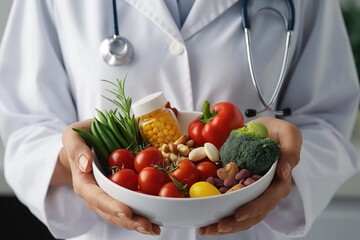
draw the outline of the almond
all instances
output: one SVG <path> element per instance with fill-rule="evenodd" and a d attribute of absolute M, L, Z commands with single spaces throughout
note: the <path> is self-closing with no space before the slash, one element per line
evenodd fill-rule
<path fill-rule="evenodd" d="M 208 142 L 204 144 L 204 149 L 207 157 L 213 162 L 218 162 L 220 159 L 219 155 L 219 151 L 215 145 L 209 142 Z"/>
<path fill-rule="evenodd" d="M 187 142 L 188 138 L 188 136 L 187 135 L 183 135 L 179 137 L 174 143 L 176 145 L 181 144 L 185 144 Z"/>
<path fill-rule="evenodd" d="M 189 160 L 192 161 L 198 161 L 203 159 L 206 158 L 206 155 L 204 147 L 198 147 L 194 149 L 189 153 Z"/>
<path fill-rule="evenodd" d="M 239 183 L 235 185 L 225 192 L 227 193 L 235 191 L 244 187 L 245 187 L 243 184 Z"/>

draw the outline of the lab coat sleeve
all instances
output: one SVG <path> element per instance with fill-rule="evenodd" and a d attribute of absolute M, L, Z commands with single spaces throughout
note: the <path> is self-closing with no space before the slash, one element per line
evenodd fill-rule
<path fill-rule="evenodd" d="M 8 23 L 2 41 L 0 52 L 0 127 L 1 137 L 6 147 L 4 167 L 6 180 L 20 201 L 26 205 L 34 215 L 42 221 L 56 237 L 63 238 L 78 235 L 88 230 L 95 221 L 95 214 L 89 211 L 81 199 L 74 194 L 72 188 L 49 189 L 49 185 L 62 143 L 61 142 L 62 131 L 68 124 L 77 120 L 76 108 L 67 77 L 66 70 L 62 61 L 60 44 L 57 38 L 56 23 L 51 16 L 52 5 L 50 1 L 18 1 L 14 0 Z"/>
<path fill-rule="evenodd" d="M 283 103 L 284 107 L 290 106 L 293 110 L 293 115 L 285 119 L 296 124 L 302 130 L 303 142 L 300 161 L 293 171 L 293 177 L 295 186 L 289 195 L 269 214 L 263 223 L 272 231 L 283 236 L 294 237 L 303 236 L 308 233 L 313 223 L 325 208 L 340 186 L 352 176 L 356 171 L 358 159 L 350 141 L 353 128 L 359 106 L 359 84 L 354 64 L 353 57 L 338 2 L 333 0 L 329 1 L 310 1 L 306 4 L 297 3 L 298 19 L 302 17 L 301 24 L 297 25 L 300 35 L 297 40 L 297 51 L 292 63 L 293 68 L 290 72 L 291 79 Z"/>

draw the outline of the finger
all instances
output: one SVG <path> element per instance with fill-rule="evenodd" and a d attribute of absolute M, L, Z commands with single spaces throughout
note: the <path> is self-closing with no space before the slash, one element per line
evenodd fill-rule
<path fill-rule="evenodd" d="M 276 170 L 276 174 L 283 179 L 290 178 L 292 169 L 297 165 L 300 159 L 300 154 L 302 142 L 302 138 L 301 133 L 294 125 L 288 123 L 283 125 L 278 133 L 278 139 L 280 147 L 280 157 L 278 162 L 278 166 Z"/>
<path fill-rule="evenodd" d="M 290 177 L 292 169 L 297 165 L 300 159 L 300 154 L 302 143 L 302 138 L 301 131 L 294 125 L 286 121 L 269 117 L 264 117 L 256 120 L 266 125 L 269 131 L 269 137 L 276 141 L 280 146 L 280 156 L 277 167 L 276 172 L 277 176 L 283 179 Z"/>
<path fill-rule="evenodd" d="M 199 234 L 202 236 L 210 236 L 218 234 L 218 228 L 217 223 L 215 223 L 213 224 L 199 228 Z"/>
<path fill-rule="evenodd" d="M 82 173 L 79 169 L 78 172 L 73 171 L 73 176 L 72 174 L 73 182 L 73 186 L 75 193 L 84 199 L 88 207 L 92 210 L 100 214 L 101 213 L 107 214 L 109 216 L 116 216 L 121 218 L 125 217 L 126 218 L 132 218 L 132 212 L 130 208 L 124 204 L 114 199 L 108 195 L 97 185 L 96 181 L 91 173 Z"/>
<path fill-rule="evenodd" d="M 233 218 L 227 218 L 218 223 L 218 229 L 219 233 L 232 233 L 246 230 L 257 224 L 263 220 L 264 220 L 268 213 L 269 212 L 265 212 L 263 213 L 246 219 L 246 220 L 239 222 L 237 221 Z"/>
<path fill-rule="evenodd" d="M 91 183 L 82 184 L 77 194 L 83 197 L 88 207 L 99 215 L 108 222 L 115 225 L 125 228 L 129 230 L 135 230 L 141 233 L 145 234 L 156 235 L 160 234 L 160 229 L 158 225 L 153 224 L 147 219 L 143 217 L 132 214 L 132 210 L 124 204 L 112 198 L 105 193 L 99 188 Z"/>
<path fill-rule="evenodd" d="M 108 222 L 113 224 L 119 226 L 123 227 L 129 230 L 135 230 L 144 234 L 159 235 L 160 233 L 160 227 L 156 225 L 151 223 L 148 219 L 138 216 L 133 215 L 132 210 L 126 205 L 114 199 L 108 195 L 97 185 L 96 181 L 91 173 L 84 173 L 76 167 L 72 166 L 72 168 L 73 187 L 76 194 L 83 198 L 88 208 L 95 212 L 104 219 Z M 72 165 L 75 165 L 75 162 L 71 162 Z"/>
<path fill-rule="evenodd" d="M 210 236 L 226 234 L 233 233 L 246 230 L 250 228 L 264 219 L 266 215 L 264 214 L 265 215 L 260 215 L 250 218 L 246 219 L 245 221 L 239 222 L 235 221 L 234 217 L 229 217 L 222 219 L 219 223 L 210 225 L 199 229 L 199 234 L 203 236 Z"/>
<path fill-rule="evenodd" d="M 160 227 L 157 225 L 151 223 L 148 219 L 141 216 L 135 215 L 133 215 L 133 217 L 131 220 L 133 221 L 136 228 L 135 230 L 141 233 L 146 234 L 155 235 L 159 235 L 160 233 Z"/>
<path fill-rule="evenodd" d="M 141 216 L 135 215 L 130 219 L 126 218 L 116 219 L 119 219 L 114 223 L 117 225 L 125 228 L 129 230 L 134 230 L 140 233 L 148 235 L 159 235 L 161 231 L 159 226 L 151 223 L 149 220 Z"/>
<path fill-rule="evenodd" d="M 238 209 L 233 217 L 224 218 L 217 223 L 199 229 L 199 234 L 204 235 L 214 235 L 234 232 L 247 229 L 263 220 L 267 215 L 277 204 L 281 199 L 288 195 L 291 188 L 291 178 L 289 178 L 292 168 L 296 166 L 300 158 L 300 152 L 302 141 L 301 133 L 297 127 L 285 121 L 268 117 L 264 117 L 256 120 L 266 125 L 269 131 L 269 137 L 279 143 L 280 147 L 280 157 L 278 163 L 277 174 L 274 179 L 273 182 L 265 192 L 256 199 L 246 204 Z"/>
<path fill-rule="evenodd" d="M 276 178 L 273 184 L 259 197 L 253 201 L 242 206 L 236 211 L 234 216 L 227 217 L 221 220 L 217 223 L 212 224 L 208 226 L 202 227 L 198 230 L 200 235 L 217 235 L 245 230 L 249 228 L 263 220 L 272 209 L 276 206 L 279 201 L 289 193 L 291 186 L 291 179 L 284 180 Z"/>
<path fill-rule="evenodd" d="M 259 197 L 252 201 L 244 205 L 237 209 L 234 216 L 236 221 L 240 222 L 250 218 L 256 217 L 257 216 L 266 214 L 272 210 L 278 203 L 282 199 L 288 195 L 291 189 L 291 178 L 283 180 L 277 177 L 275 177 L 272 183 Z"/>
<path fill-rule="evenodd" d="M 69 160 L 69 164 L 72 171 L 73 185 L 75 193 L 84 199 L 87 206 L 108 222 L 125 228 L 129 230 L 135 230 L 143 234 L 160 235 L 160 226 L 153 224 L 146 218 L 132 214 L 132 210 L 124 204 L 110 197 L 98 187 L 93 175 L 88 173 L 91 171 L 91 165 L 89 159 L 94 158 L 91 150 L 87 145 L 84 139 L 72 129 L 75 128 L 87 131 L 90 131 L 90 128 L 92 120 L 90 119 L 85 121 L 75 123 L 71 125 L 64 131 L 63 138 L 63 144 L 66 151 L 65 155 Z"/>
<path fill-rule="evenodd" d="M 82 171 L 87 173 L 91 171 L 91 161 L 93 158 L 93 154 L 91 150 L 82 137 L 72 129 L 74 128 L 81 129 L 81 130 L 90 131 L 90 126 L 93 119 L 88 119 L 88 120 L 72 124 L 65 129 L 63 135 L 63 144 L 66 150 L 66 154 L 68 161 L 72 161 L 76 163 L 77 167 Z"/>

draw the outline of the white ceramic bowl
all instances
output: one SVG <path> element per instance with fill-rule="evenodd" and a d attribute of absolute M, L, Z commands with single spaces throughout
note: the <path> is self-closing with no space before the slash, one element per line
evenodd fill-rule
<path fill-rule="evenodd" d="M 268 172 L 260 179 L 251 185 L 230 193 L 215 196 L 200 198 L 170 198 L 160 197 L 144 194 L 129 190 L 118 185 L 109 180 L 101 171 L 99 162 L 95 159 L 93 163 L 93 173 L 98 184 L 107 194 L 130 207 L 137 214 L 148 218 L 154 223 L 163 226 L 182 228 L 190 228 L 204 226 L 216 222 L 222 218 L 232 215 L 238 207 L 256 198 L 263 193 L 270 184 L 275 173 L 277 162 L 275 162 Z M 182 127 L 184 133 L 186 133 L 188 123 L 201 113 L 195 112 L 179 112 L 178 119 Z"/>

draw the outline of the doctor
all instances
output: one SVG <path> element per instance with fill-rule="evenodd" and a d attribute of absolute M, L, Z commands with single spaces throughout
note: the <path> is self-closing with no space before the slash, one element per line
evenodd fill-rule
<path fill-rule="evenodd" d="M 267 191 L 257 199 L 240 208 L 230 217 L 200 229 L 170 229 L 157 226 L 140 216 L 134 215 L 128 207 L 106 195 L 96 184 L 91 172 L 91 152 L 80 138 L 70 130 L 72 126 L 88 128 L 96 108 L 104 109 L 113 107 L 101 95 L 106 94 L 106 85 L 102 84 L 101 79 L 114 80 L 127 76 L 126 93 L 135 100 L 156 91 L 163 91 L 173 106 L 188 111 L 200 110 L 205 98 L 212 102 L 231 101 L 242 110 L 264 108 L 250 79 L 240 10 L 242 1 L 230 0 L 198 0 L 193 2 L 169 0 L 159 1 L 117 0 L 117 9 L 119 34 L 129 40 L 135 52 L 130 63 L 115 67 L 107 64 L 99 54 L 99 47 L 104 38 L 114 34 L 111 0 L 76 1 L 66 0 L 14 1 L 0 51 L 0 129 L 1 137 L 6 146 L 5 161 L 5 177 L 17 196 L 48 228 L 56 238 L 77 239 L 175 239 L 285 239 L 304 236 L 340 186 L 355 173 L 358 160 L 349 141 L 359 103 L 359 86 L 352 55 L 338 2 L 334 0 L 294 0 L 296 18 L 283 92 L 277 102 L 280 107 L 291 107 L 292 115 L 280 119 L 268 112 L 259 113 L 256 118 L 269 126 L 272 136 L 282 143 L 281 155 L 275 179 Z M 270 12 L 262 12 L 252 20 L 252 45 L 257 80 L 266 101 L 273 95 L 281 66 L 285 33 L 283 20 Z M 285 1 L 252 0 L 249 4 L 249 16 L 266 5 L 286 12 Z"/>

